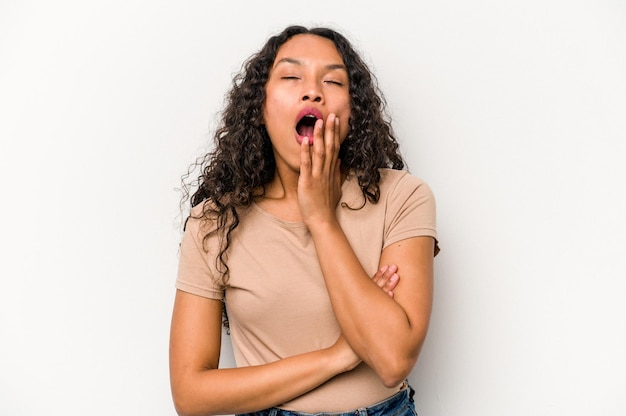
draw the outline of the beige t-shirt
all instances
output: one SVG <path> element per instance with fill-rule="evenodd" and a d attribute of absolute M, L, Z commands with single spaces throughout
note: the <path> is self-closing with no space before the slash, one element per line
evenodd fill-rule
<path fill-rule="evenodd" d="M 216 269 L 215 254 L 219 243 L 217 237 L 208 240 L 208 255 L 202 248 L 202 237 L 207 231 L 199 219 L 189 219 L 181 245 L 179 270 L 176 286 L 180 290 L 226 302 L 236 363 L 238 367 L 268 363 L 291 356 L 331 346 L 340 334 L 317 258 L 313 241 L 305 223 L 283 221 L 254 205 L 240 214 L 240 223 L 233 233 L 228 255 L 229 277 L 224 286 Z M 337 209 L 338 220 L 356 254 L 367 273 L 372 277 L 377 270 L 382 249 L 402 239 L 419 236 L 430 236 L 436 239 L 435 204 L 433 195 L 427 184 L 404 171 L 381 169 L 380 200 L 377 204 L 366 203 L 354 177 L 350 177 L 342 184 L 342 197 Z M 386 388 L 371 368 L 363 363 L 353 370 L 335 377 L 316 389 L 280 406 L 287 409 L 311 413 L 344 411 L 374 404 L 396 393 L 398 388 Z"/>

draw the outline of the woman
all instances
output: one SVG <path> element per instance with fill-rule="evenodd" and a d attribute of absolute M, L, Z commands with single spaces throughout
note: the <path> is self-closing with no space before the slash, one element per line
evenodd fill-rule
<path fill-rule="evenodd" d="M 384 115 L 384 101 L 368 68 L 343 35 L 329 29 L 293 26 L 270 38 L 260 52 L 250 58 L 234 81 L 215 139 L 215 149 L 205 157 L 182 242 L 170 342 L 171 383 L 176 410 L 182 415 L 226 414 L 230 413 L 287 414 L 329 412 L 354 414 L 356 408 L 380 413 L 414 414 L 411 391 L 405 380 L 414 365 L 427 332 L 432 300 L 433 257 L 437 252 L 434 197 L 425 183 L 407 173 L 390 125 Z M 238 368 L 218 369 L 223 315 L 230 330 Z"/>

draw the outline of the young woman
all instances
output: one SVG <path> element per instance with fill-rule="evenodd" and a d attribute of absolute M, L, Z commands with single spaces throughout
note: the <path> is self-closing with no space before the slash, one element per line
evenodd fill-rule
<path fill-rule="evenodd" d="M 205 157 L 183 236 L 171 333 L 170 356 L 171 382 L 176 410 L 182 415 L 253 413 L 260 415 L 313 413 L 414 414 L 412 391 L 405 380 L 414 365 L 426 335 L 432 303 L 433 258 L 437 251 L 434 198 L 427 184 L 407 172 L 391 127 L 385 116 L 384 100 L 372 74 L 344 36 L 330 29 L 292 26 L 268 40 L 264 47 L 246 62 L 241 73 L 235 77 L 215 140 L 214 150 Z M 218 368 L 223 317 L 230 330 L 237 368 Z"/>

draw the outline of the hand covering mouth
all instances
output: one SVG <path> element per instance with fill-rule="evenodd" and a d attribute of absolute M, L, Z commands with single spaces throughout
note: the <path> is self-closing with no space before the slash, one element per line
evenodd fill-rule
<path fill-rule="evenodd" d="M 312 108 L 306 108 L 301 111 L 298 115 L 298 120 L 296 126 L 296 133 L 298 142 L 301 143 L 304 137 L 308 137 L 310 145 L 313 141 L 314 129 L 315 124 L 318 119 L 324 118 L 319 110 Z"/>

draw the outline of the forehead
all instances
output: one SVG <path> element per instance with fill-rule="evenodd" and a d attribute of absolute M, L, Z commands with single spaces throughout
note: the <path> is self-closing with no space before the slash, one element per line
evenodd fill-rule
<path fill-rule="evenodd" d="M 282 60 L 287 59 L 293 59 L 304 62 L 315 60 L 325 61 L 326 64 L 343 64 L 343 60 L 334 43 L 329 39 L 320 36 L 309 34 L 302 34 L 294 36 L 282 45 L 278 51 L 274 62 L 274 66 Z"/>

